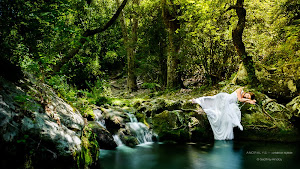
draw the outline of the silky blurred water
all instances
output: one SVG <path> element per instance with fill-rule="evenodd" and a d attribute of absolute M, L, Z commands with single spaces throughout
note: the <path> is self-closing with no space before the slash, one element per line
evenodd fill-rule
<path fill-rule="evenodd" d="M 100 169 L 253 169 L 266 169 L 299 168 L 300 162 L 299 143 L 285 143 L 263 142 L 248 142 L 226 141 L 215 141 L 211 143 L 186 144 L 182 145 L 178 144 L 172 144 L 150 143 L 140 145 L 134 148 L 130 148 L 125 146 L 120 146 L 115 150 L 100 150 Z"/>

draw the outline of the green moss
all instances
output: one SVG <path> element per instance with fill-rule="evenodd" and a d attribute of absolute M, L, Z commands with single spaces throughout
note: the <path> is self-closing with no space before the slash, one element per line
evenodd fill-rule
<path fill-rule="evenodd" d="M 83 132 L 81 139 L 82 143 L 81 144 L 81 149 L 80 153 L 73 155 L 76 157 L 77 163 L 78 168 L 87 168 L 93 165 L 97 162 L 100 151 L 100 148 L 98 142 L 96 141 L 96 137 L 91 128 L 87 126 L 84 127 Z"/>
<path fill-rule="evenodd" d="M 184 142 L 189 140 L 190 139 L 190 135 L 187 127 L 184 127 L 184 124 L 182 120 L 185 120 L 179 118 L 178 112 L 173 111 L 171 112 L 166 110 L 159 114 L 156 114 L 153 118 L 153 127 L 154 131 L 158 134 L 159 139 L 162 141 L 170 141 L 168 140 L 179 142 Z"/>
<path fill-rule="evenodd" d="M 95 115 L 91 106 L 88 106 L 80 110 L 81 114 L 82 112 L 83 117 L 87 118 L 89 121 L 93 121 L 95 119 Z"/>
<path fill-rule="evenodd" d="M 122 135 L 121 138 L 122 142 L 127 146 L 132 147 L 132 148 L 139 144 L 139 143 L 136 137 L 128 135 Z"/>
<path fill-rule="evenodd" d="M 135 115 L 138 121 L 144 123 L 149 129 L 150 127 L 150 125 L 149 125 L 146 120 L 146 115 L 143 113 L 139 113 L 138 111 Z"/>
<path fill-rule="evenodd" d="M 158 114 L 153 117 L 153 124 L 154 130 L 155 130 L 159 133 L 163 130 L 169 130 L 170 128 L 174 128 L 176 124 L 177 116 L 174 114 L 173 114 L 166 110 L 166 111 L 161 112 L 163 113 Z"/>

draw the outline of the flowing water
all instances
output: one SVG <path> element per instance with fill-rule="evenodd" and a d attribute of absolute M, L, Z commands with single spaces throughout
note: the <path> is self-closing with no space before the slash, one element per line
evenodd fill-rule
<path fill-rule="evenodd" d="M 120 146 L 115 150 L 100 150 L 100 162 L 101 166 L 100 169 L 253 169 L 269 169 L 298 168 L 300 163 L 300 158 L 299 143 L 285 143 L 263 142 L 249 142 L 227 141 L 215 141 L 211 143 L 186 144 L 182 145 L 178 144 L 169 144 L 153 143 L 141 144 L 135 148 L 131 148 L 124 146 Z"/>
<path fill-rule="evenodd" d="M 152 142 L 152 133 L 144 123 L 138 122 L 137 118 L 132 114 L 128 113 L 128 115 L 130 119 L 131 122 L 125 124 L 129 127 L 129 128 L 132 133 L 134 134 L 137 139 L 140 145 L 141 144 L 151 142 Z"/>
<path fill-rule="evenodd" d="M 215 141 L 210 143 L 186 144 L 172 144 L 152 143 L 152 133 L 145 124 L 138 122 L 136 118 L 133 114 L 127 113 L 130 120 L 126 125 L 136 138 L 140 144 L 134 148 L 130 148 L 124 145 L 118 135 L 114 135 L 113 137 L 118 146 L 116 150 L 100 150 L 100 169 L 268 169 L 299 168 L 300 162 L 300 147 L 299 143 L 286 143 L 264 142 L 252 142 L 230 141 Z M 100 112 L 99 114 L 98 123 L 104 127 L 105 127 L 105 122 Z"/>

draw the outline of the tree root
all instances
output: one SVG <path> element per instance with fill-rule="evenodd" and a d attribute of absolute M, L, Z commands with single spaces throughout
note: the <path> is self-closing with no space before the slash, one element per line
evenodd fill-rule
<path fill-rule="evenodd" d="M 258 128 L 262 128 L 273 129 L 277 127 L 275 124 L 271 127 L 264 125 L 247 125 L 244 127 L 249 127 Z"/>
<path fill-rule="evenodd" d="M 276 122 L 275 118 L 272 117 L 265 109 L 265 108 L 268 103 L 276 101 L 275 99 L 272 99 L 266 102 L 266 103 L 262 105 L 262 112 L 265 114 L 271 119 L 275 122 Z"/>

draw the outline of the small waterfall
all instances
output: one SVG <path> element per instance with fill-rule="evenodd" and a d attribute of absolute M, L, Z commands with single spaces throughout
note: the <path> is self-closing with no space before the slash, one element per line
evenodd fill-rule
<path fill-rule="evenodd" d="M 144 123 L 138 122 L 138 121 L 134 114 L 128 113 L 127 114 L 131 121 L 125 124 L 128 131 L 129 129 L 133 136 L 137 138 L 139 144 L 153 142 L 152 139 L 153 136 L 151 130 L 150 132 L 148 128 Z M 95 121 L 99 124 L 104 128 L 107 129 L 106 126 L 104 118 L 101 110 L 95 109 L 97 110 L 94 110 L 95 117 Z M 120 146 L 124 145 L 121 140 L 119 135 L 117 134 L 112 136 L 117 145 Z"/>
<path fill-rule="evenodd" d="M 130 119 L 131 123 L 133 123 L 138 122 L 138 121 L 134 114 L 127 113 L 127 114 Z"/>
<path fill-rule="evenodd" d="M 117 135 L 113 135 L 113 138 L 116 143 L 118 146 L 122 146 L 123 144 L 119 136 Z"/>
<path fill-rule="evenodd" d="M 93 110 L 95 117 L 95 121 L 100 124 L 100 125 L 106 129 L 105 121 L 103 115 L 102 116 L 102 111 L 98 109 L 94 110 Z"/>
<path fill-rule="evenodd" d="M 132 133 L 134 134 L 137 139 L 139 143 L 140 144 L 150 142 L 152 142 L 152 133 L 144 123 L 138 122 L 136 117 L 132 114 L 128 113 L 128 115 L 130 119 L 131 122 L 130 122 L 126 124 L 129 128 Z"/>

